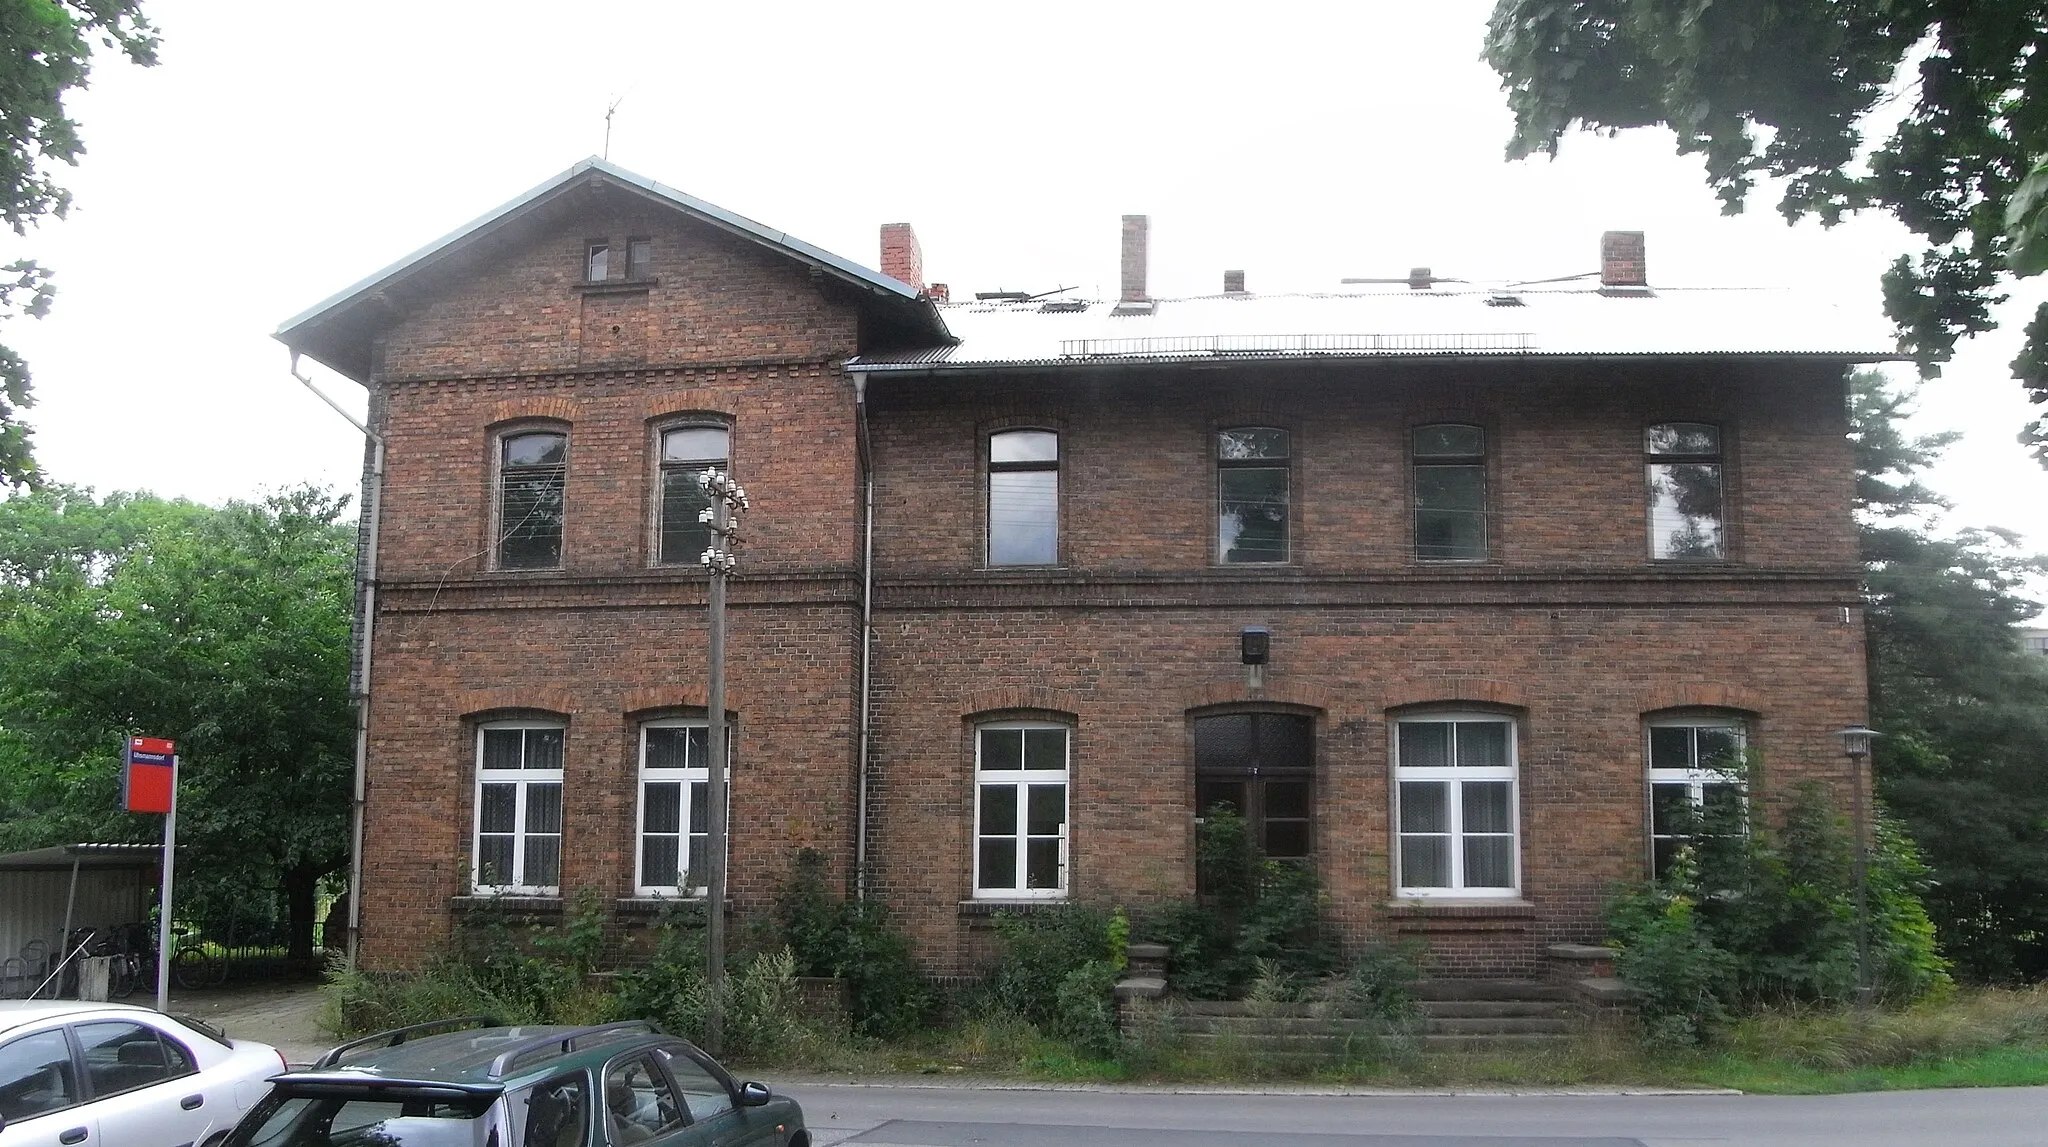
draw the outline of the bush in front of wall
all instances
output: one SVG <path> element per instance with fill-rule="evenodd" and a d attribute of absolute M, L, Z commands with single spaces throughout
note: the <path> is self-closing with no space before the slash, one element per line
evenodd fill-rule
<path fill-rule="evenodd" d="M 775 919 L 783 943 L 790 949 L 797 975 L 838 978 L 845 983 L 851 1028 L 860 1035 L 887 1039 L 900 1038 L 925 1028 L 939 1006 L 940 994 L 914 958 L 908 938 L 890 924 L 886 907 L 875 900 L 841 900 L 827 888 L 827 859 L 821 851 L 808 848 L 798 850 L 791 873 L 775 895 Z"/>
<path fill-rule="evenodd" d="M 1807 783 L 1794 792 L 1778 829 L 1743 823 L 1741 807 L 1731 802 L 1679 826 L 1691 841 L 1661 880 L 1617 894 L 1605 913 L 1618 974 L 1637 994 L 1645 1035 L 1654 1044 L 1685 1046 L 1713 1039 L 1737 1016 L 1783 1005 L 1838 1004 L 1852 998 L 1857 978 L 1857 928 L 1853 852 L 1846 823 L 1821 786 Z M 1911 842 L 1898 827 L 1879 815 L 1868 859 L 1869 946 L 1874 985 L 1885 1002 L 1904 1003 L 1947 991 L 1951 983 L 1917 892 L 1928 876 Z"/>
<path fill-rule="evenodd" d="M 1259 975 L 1262 960 L 1274 970 L 1297 979 L 1316 979 L 1332 973 L 1340 963 L 1338 948 L 1323 929 L 1323 897 L 1318 877 L 1309 866 L 1267 859 L 1261 853 L 1249 822 L 1228 807 L 1210 808 L 1198 826 L 1196 841 L 1199 895 L 1195 900 L 1165 904 L 1148 912 L 1136 927 L 1138 936 L 1169 948 L 1169 982 L 1176 993 L 1199 999 L 1240 999 Z"/>

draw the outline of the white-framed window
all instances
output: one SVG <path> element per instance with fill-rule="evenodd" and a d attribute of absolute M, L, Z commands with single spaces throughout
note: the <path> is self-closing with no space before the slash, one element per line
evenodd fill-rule
<path fill-rule="evenodd" d="M 701 513 L 713 505 L 699 478 L 705 470 L 728 471 L 730 460 L 730 429 L 723 424 L 696 424 L 672 425 L 659 430 L 658 498 L 656 527 L 657 563 L 701 567 L 702 554 L 711 546 L 711 525 L 700 520 Z"/>
<path fill-rule="evenodd" d="M 988 534 L 987 561 L 990 566 L 1027 565 L 1052 565 L 1058 562 L 1059 484 L 1059 435 L 1051 430 L 1021 429 L 996 432 L 988 438 Z"/>
<path fill-rule="evenodd" d="M 650 721 L 641 726 L 637 839 L 636 891 L 641 896 L 704 896 L 708 894 L 709 788 L 709 732 L 706 720 L 684 718 Z M 728 803 L 730 799 L 730 765 L 726 770 Z M 728 763 L 732 729 L 728 727 Z"/>
<path fill-rule="evenodd" d="M 471 881 L 476 892 L 547 895 L 559 894 L 562 836 L 562 800 L 565 729 L 559 722 L 514 720 L 485 723 L 477 731 L 475 830 Z"/>
<path fill-rule="evenodd" d="M 974 896 L 995 899 L 1061 899 L 1068 894 L 1068 811 L 1071 731 L 1067 726 L 1042 722 L 1012 721 L 983 724 L 976 728 Z"/>
<path fill-rule="evenodd" d="M 1746 726 L 1738 717 L 1694 714 L 1656 717 L 1646 722 L 1645 735 L 1650 810 L 1652 874 L 1664 877 L 1680 849 L 1691 842 L 1699 830 L 1742 823 L 1746 799 L 1741 764 L 1747 738 Z"/>
<path fill-rule="evenodd" d="M 1397 719 L 1394 728 L 1398 838 L 1399 894 L 1404 897 L 1511 897 L 1519 890 L 1517 766 L 1517 725 L 1501 715 L 1478 713 L 1434 713 Z"/>

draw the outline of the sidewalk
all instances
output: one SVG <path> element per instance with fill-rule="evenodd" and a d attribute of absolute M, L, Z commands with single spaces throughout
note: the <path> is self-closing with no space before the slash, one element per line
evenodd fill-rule
<path fill-rule="evenodd" d="M 167 1011 L 174 1015 L 188 1015 L 221 1029 L 235 1039 L 250 1039 L 276 1046 L 293 1066 L 310 1063 L 338 1041 L 316 1026 L 322 1000 L 319 984 L 304 982 L 280 982 L 195 991 L 172 990 Z M 140 993 L 130 1002 L 151 1004 L 155 1001 Z"/>

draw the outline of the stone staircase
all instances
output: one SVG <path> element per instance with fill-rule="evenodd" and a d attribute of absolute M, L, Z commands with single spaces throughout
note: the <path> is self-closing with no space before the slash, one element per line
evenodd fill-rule
<path fill-rule="evenodd" d="M 1426 1019 L 1424 1047 L 1432 1051 L 1541 1046 L 1585 1029 L 1586 1023 L 1568 986 L 1534 981 L 1476 980 L 1437 980 L 1418 983 L 1414 990 Z"/>
<path fill-rule="evenodd" d="M 1564 1039 L 1587 1026 L 1567 986 L 1529 981 L 1437 980 L 1415 985 L 1422 1021 L 1420 1032 L 1389 1035 L 1385 1022 L 1330 1015 L 1327 1007 L 1310 1003 L 1285 1004 L 1227 1001 L 1174 1001 L 1175 1023 L 1182 1036 L 1194 1044 L 1223 1042 L 1272 1059 L 1307 1061 L 1379 1056 L 1392 1046 L 1410 1045 L 1430 1052 L 1541 1047 Z"/>

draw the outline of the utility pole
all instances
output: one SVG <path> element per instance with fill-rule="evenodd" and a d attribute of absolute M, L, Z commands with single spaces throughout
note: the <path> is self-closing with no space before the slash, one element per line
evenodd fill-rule
<path fill-rule="evenodd" d="M 1870 938 L 1871 922 L 1868 901 L 1868 823 L 1870 812 L 1865 795 L 1864 765 L 1871 754 L 1871 739 L 1884 734 L 1858 724 L 1839 731 L 1850 766 L 1853 841 L 1852 874 L 1857 934 L 1855 1001 L 1859 1006 L 1869 1006 L 1874 1000 L 1874 985 L 1870 963 Z"/>
<path fill-rule="evenodd" d="M 738 518 L 748 507 L 745 491 L 723 471 L 709 467 L 699 475 L 700 485 L 711 498 L 712 506 L 700 512 L 699 520 L 711 527 L 712 540 L 700 559 L 709 571 L 708 647 L 709 679 L 707 703 L 708 749 L 711 759 L 707 766 L 708 834 L 706 1013 L 705 1046 L 714 1056 L 722 1050 L 726 874 L 728 828 L 726 763 L 729 759 L 725 701 L 724 660 L 727 579 L 737 567 Z"/>

